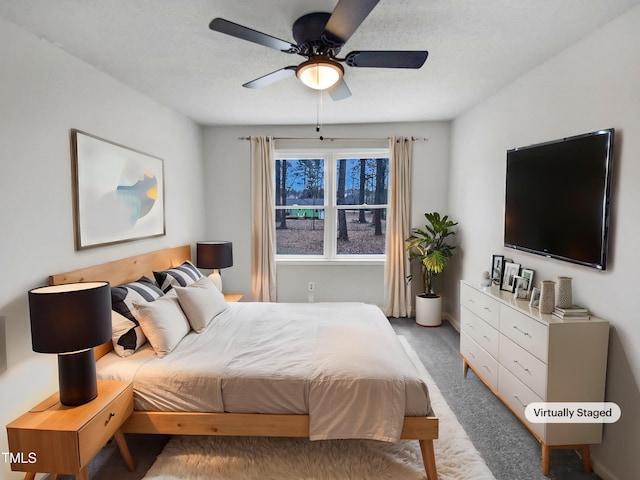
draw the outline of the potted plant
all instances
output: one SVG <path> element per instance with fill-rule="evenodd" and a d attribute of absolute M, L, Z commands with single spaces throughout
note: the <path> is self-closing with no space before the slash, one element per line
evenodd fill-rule
<path fill-rule="evenodd" d="M 416 296 L 416 323 L 423 326 L 437 326 L 441 324 L 441 296 L 434 292 L 432 282 L 433 276 L 443 272 L 455 248 L 450 242 L 449 237 L 455 236 L 454 228 L 458 223 L 451 221 L 447 215 L 442 216 L 437 212 L 425 213 L 427 224 L 422 228 L 412 228 L 412 234 L 406 241 L 410 260 L 418 259 L 424 276 L 425 292 Z M 409 282 L 413 276 L 409 275 Z"/>

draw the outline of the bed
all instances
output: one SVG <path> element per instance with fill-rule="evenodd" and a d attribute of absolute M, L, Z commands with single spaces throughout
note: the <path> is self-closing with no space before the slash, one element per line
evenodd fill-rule
<path fill-rule="evenodd" d="M 433 441 L 438 438 L 438 419 L 429 408 L 427 386 L 420 380 L 419 369 L 402 362 L 410 357 L 393 349 L 403 348 L 377 307 L 355 303 L 325 304 L 266 304 L 243 302 L 232 303 L 199 333 L 188 333 L 169 355 L 159 358 L 148 344 L 133 355 L 122 359 L 113 352 L 113 342 L 108 342 L 94 349 L 100 378 L 127 379 L 133 382 L 135 410 L 122 429 L 126 433 L 200 435 L 305 437 L 315 440 L 338 438 L 369 438 L 379 440 L 415 439 L 419 441 L 428 480 L 437 480 Z M 142 276 L 153 278 L 153 272 L 175 267 L 191 259 L 189 245 L 158 251 L 52 276 L 49 284 L 104 280 L 115 286 L 136 280 Z M 176 395 L 176 392 L 195 392 L 203 383 L 201 371 L 217 369 L 216 364 L 225 374 L 212 380 L 215 386 L 205 386 L 207 402 L 198 395 Z M 342 345 L 334 339 L 347 339 L 355 329 L 363 336 L 360 345 Z M 380 355 L 378 350 L 362 348 L 379 340 L 387 355 Z M 162 384 L 170 395 L 162 395 L 152 386 Z M 179 364 L 191 371 L 188 375 L 177 370 Z M 357 370 L 358 380 L 354 385 L 352 370 Z M 388 355 L 397 360 L 381 362 Z M 199 359 L 209 363 L 202 367 Z M 247 391 L 260 392 L 248 396 Z M 215 350 L 216 355 L 204 354 Z"/>

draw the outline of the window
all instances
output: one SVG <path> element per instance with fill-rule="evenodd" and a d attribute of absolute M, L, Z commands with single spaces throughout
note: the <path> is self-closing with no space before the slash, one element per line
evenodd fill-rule
<path fill-rule="evenodd" d="M 385 234 L 387 210 L 388 178 L 389 162 L 387 149 L 366 150 L 297 152 L 276 151 L 275 164 L 276 255 L 278 259 L 320 259 L 329 260 L 362 259 L 383 259 L 385 254 Z"/>

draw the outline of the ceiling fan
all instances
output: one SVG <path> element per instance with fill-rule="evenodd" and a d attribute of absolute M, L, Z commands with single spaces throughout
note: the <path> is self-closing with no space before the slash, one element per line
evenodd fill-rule
<path fill-rule="evenodd" d="M 296 43 L 294 44 L 221 18 L 216 18 L 211 21 L 209 26 L 212 30 L 245 40 L 290 54 L 298 54 L 308 59 L 299 65 L 287 66 L 244 84 L 245 88 L 261 88 L 272 84 L 295 74 L 304 84 L 318 90 L 327 90 L 334 101 L 345 99 L 352 95 L 343 77 L 344 71 L 343 63 L 351 67 L 398 68 L 419 69 L 428 57 L 428 51 L 352 51 L 343 58 L 337 57 L 341 49 L 377 4 L 380 0 L 339 0 L 332 13 L 318 12 L 305 15 L 297 19 L 293 24 L 292 33 Z"/>

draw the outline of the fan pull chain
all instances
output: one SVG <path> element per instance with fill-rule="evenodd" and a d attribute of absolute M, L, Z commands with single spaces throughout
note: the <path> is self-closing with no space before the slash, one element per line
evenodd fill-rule
<path fill-rule="evenodd" d="M 321 114 L 323 103 L 322 94 L 322 90 L 317 90 L 317 109 L 316 128 L 316 132 L 320 132 L 321 126 Z"/>

